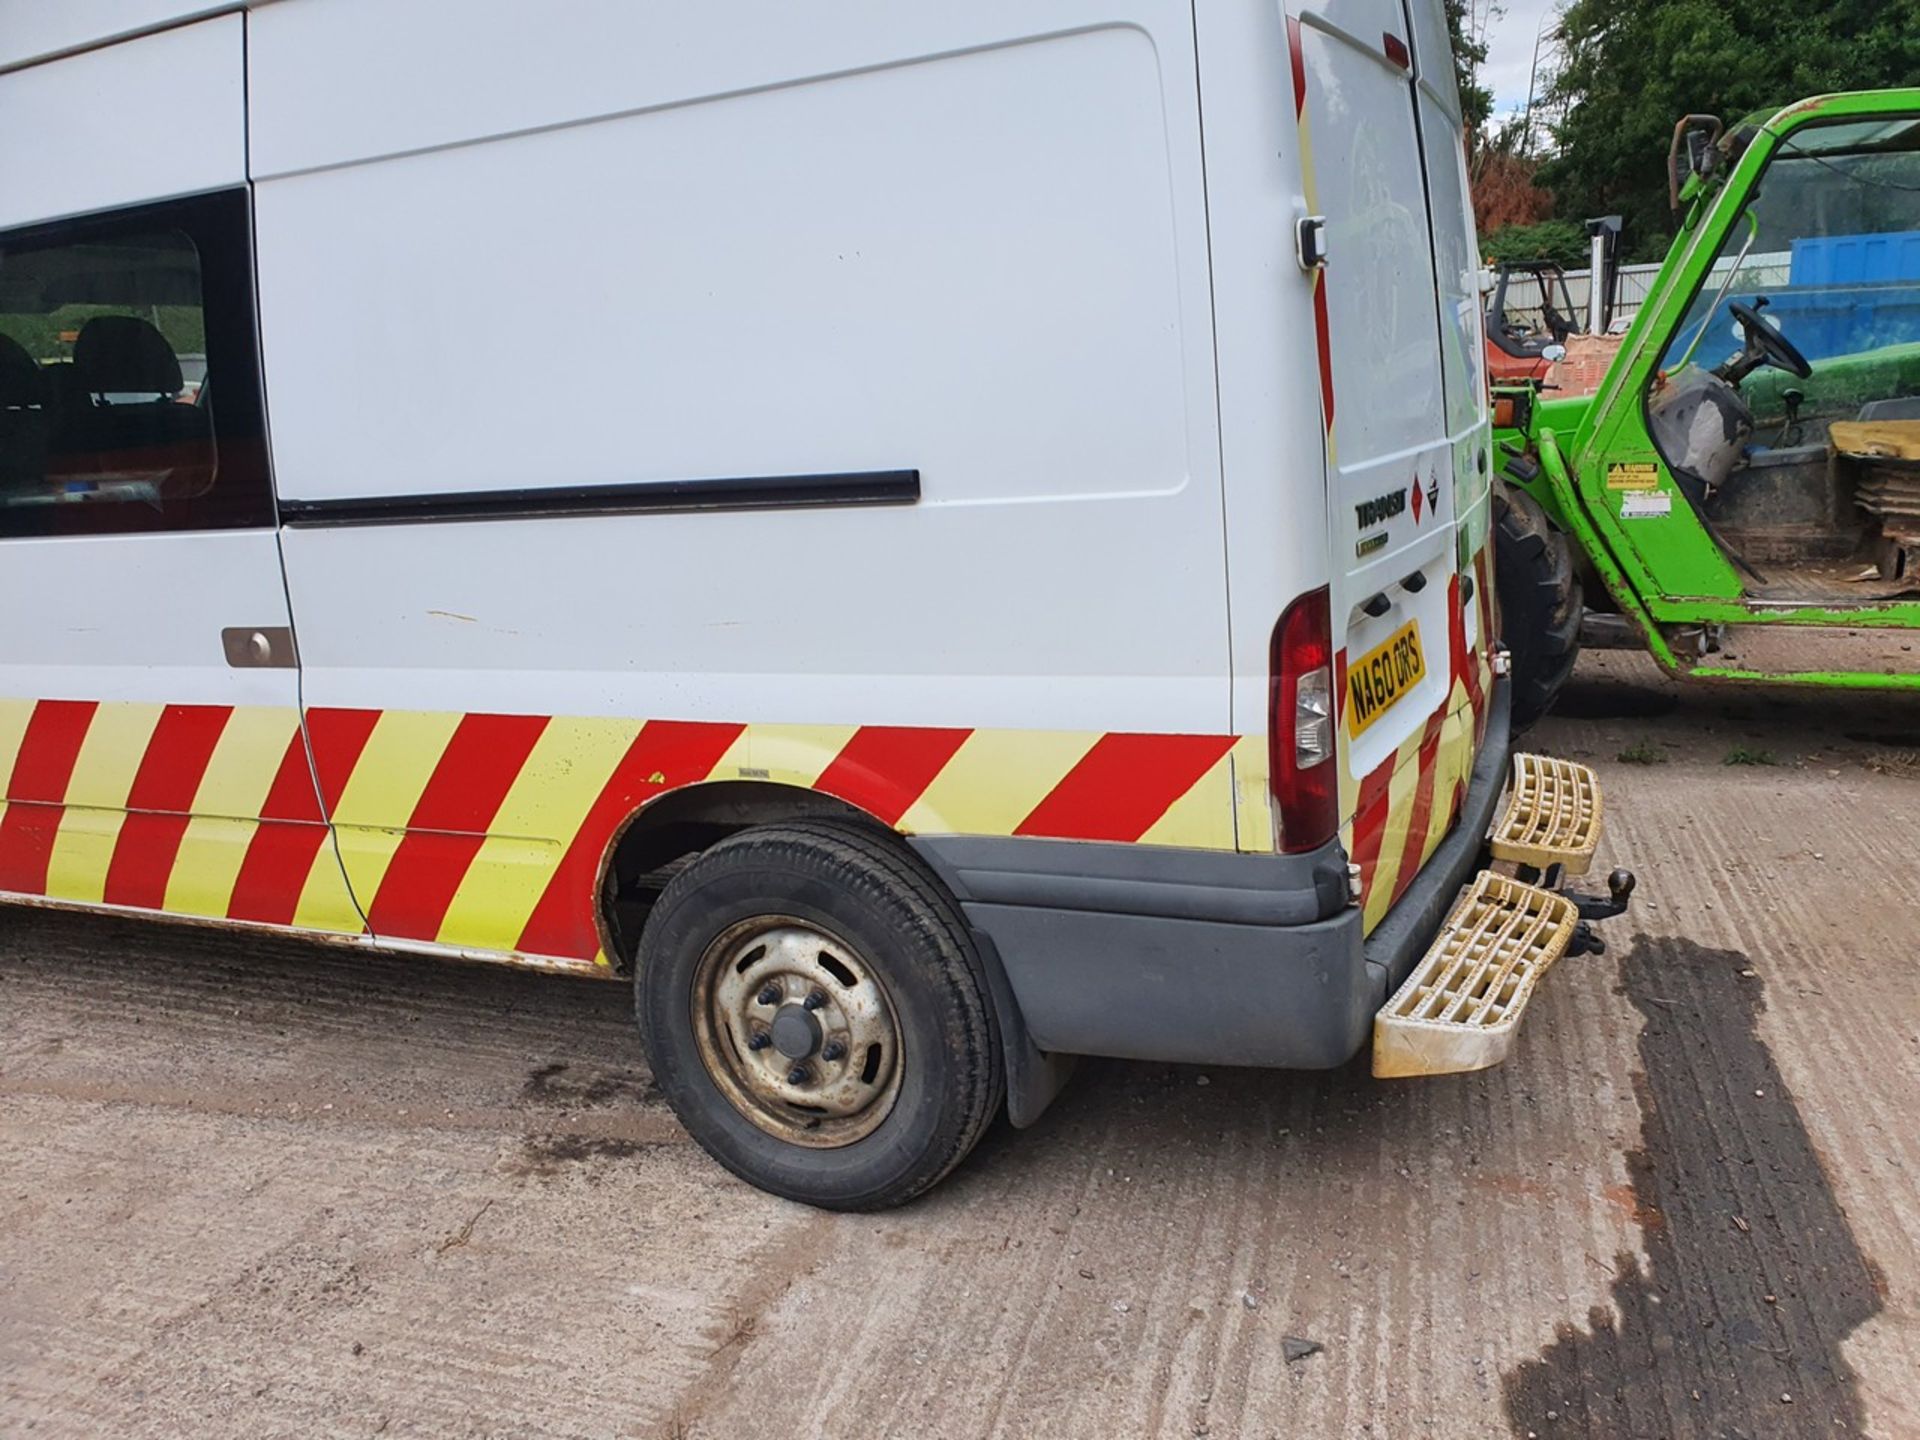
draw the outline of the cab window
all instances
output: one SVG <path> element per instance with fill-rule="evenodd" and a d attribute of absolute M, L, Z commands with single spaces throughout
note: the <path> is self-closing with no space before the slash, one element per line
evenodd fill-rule
<path fill-rule="evenodd" d="M 1667 348 L 1660 368 L 1671 372 L 1687 362 L 1709 369 L 1741 349 L 1745 340 L 1731 306 L 1765 300 L 1758 310 L 1771 327 L 1786 335 L 1810 363 L 1863 358 L 1893 347 L 1920 343 L 1920 119 L 1877 119 L 1804 128 L 1783 140 L 1742 214 L 1735 221 L 1705 282 Z"/>
<path fill-rule="evenodd" d="M 266 463 L 254 326 L 247 196 L 235 191 L 0 234 L 0 537 L 269 526 L 274 514 Z"/>

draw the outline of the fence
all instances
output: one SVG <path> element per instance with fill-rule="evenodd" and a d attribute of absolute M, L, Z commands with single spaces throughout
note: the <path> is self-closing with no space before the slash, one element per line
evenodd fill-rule
<path fill-rule="evenodd" d="M 1631 320 L 1646 300 L 1661 266 L 1658 262 L 1618 266 L 1614 318 L 1616 328 L 1623 328 L 1622 322 Z M 1789 276 L 1790 256 L 1787 252 L 1749 255 L 1741 268 L 1741 289 L 1787 285 Z M 1540 286 L 1532 276 L 1514 275 L 1509 284 L 1506 309 L 1510 318 L 1529 328 L 1542 327 Z M 1590 270 L 1565 271 L 1566 288 L 1575 321 L 1584 328 L 1588 305 L 1591 281 Z M 1733 256 L 1719 258 L 1710 271 L 1709 284 L 1717 287 L 1733 264 Z M 1555 306 L 1563 305 L 1556 293 Z"/>

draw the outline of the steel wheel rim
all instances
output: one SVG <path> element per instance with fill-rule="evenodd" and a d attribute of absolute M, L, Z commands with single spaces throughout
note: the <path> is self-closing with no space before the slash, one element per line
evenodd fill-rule
<path fill-rule="evenodd" d="M 874 967 L 860 951 L 822 926 L 787 916 L 761 916 L 730 926 L 712 941 L 697 964 L 691 1000 L 693 1028 L 700 1057 L 710 1079 L 738 1112 L 762 1130 L 788 1142 L 812 1148 L 836 1148 L 864 1139 L 884 1121 L 897 1099 L 903 1074 L 900 1031 L 891 1000 Z"/>

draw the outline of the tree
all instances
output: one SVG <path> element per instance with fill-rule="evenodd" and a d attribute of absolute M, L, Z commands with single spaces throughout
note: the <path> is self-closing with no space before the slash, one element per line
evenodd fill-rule
<path fill-rule="evenodd" d="M 1574 217 L 1618 212 L 1626 218 L 1625 249 L 1631 258 L 1660 258 L 1675 228 L 1667 205 L 1666 157 L 1674 123 L 1685 113 L 1716 113 L 1728 122 L 1814 94 L 1909 84 L 1920 71 L 1920 0 L 1628 0 L 1569 0 L 1560 23 L 1564 59 L 1549 96 L 1562 113 L 1553 130 L 1557 151 L 1538 176 L 1554 193 L 1558 213 Z"/>
<path fill-rule="evenodd" d="M 1479 81 L 1479 70 L 1488 56 L 1483 27 L 1476 33 L 1474 22 L 1474 0 L 1446 0 L 1445 9 L 1460 100 L 1469 138 L 1478 135 L 1491 113 L 1493 98 L 1492 91 Z M 1490 7 L 1485 19 L 1490 22 L 1499 14 L 1497 7 Z"/>
<path fill-rule="evenodd" d="M 1506 225 L 1483 238 L 1482 253 L 1488 261 L 1496 263 L 1503 261 L 1554 260 L 1569 268 L 1585 268 L 1590 256 L 1589 242 L 1581 225 L 1566 219 L 1550 219 L 1538 223 Z"/>

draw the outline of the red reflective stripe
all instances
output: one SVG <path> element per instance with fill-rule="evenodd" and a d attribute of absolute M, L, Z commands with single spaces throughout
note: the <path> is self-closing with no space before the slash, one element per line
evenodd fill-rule
<path fill-rule="evenodd" d="M 1388 754 L 1361 782 L 1353 816 L 1351 862 L 1361 868 L 1363 897 L 1370 890 L 1389 816 L 1389 788 L 1398 751 Z"/>
<path fill-rule="evenodd" d="M 548 722 L 547 717 L 470 714 L 462 718 L 423 791 L 368 910 L 368 924 L 374 935 L 435 940 L 447 911 L 502 802 Z"/>
<path fill-rule="evenodd" d="M 524 953 L 590 960 L 599 950 L 596 911 L 600 863 L 616 831 L 643 804 L 674 788 L 705 779 L 746 727 L 736 724 L 654 721 L 643 726 L 590 809 L 519 938 L 516 949 Z"/>
<path fill-rule="evenodd" d="M 262 810 L 262 820 L 250 842 L 229 903 L 228 918 L 286 925 L 293 922 L 303 886 L 328 833 L 315 794 L 314 767 L 310 765 L 301 731 L 295 727 Z M 308 730 L 314 749 L 314 759 L 336 802 L 378 719 L 379 711 L 315 710 L 308 714 Z"/>
<path fill-rule="evenodd" d="M 325 708 L 308 710 L 306 729 L 313 752 L 313 766 L 320 794 L 329 811 L 338 806 L 349 779 L 382 713 L 378 710 Z M 322 818 L 321 813 L 312 805 L 313 777 L 309 777 L 307 792 L 310 818 Z M 305 813 L 282 818 L 309 818 Z"/>
<path fill-rule="evenodd" d="M 8 804 L 0 815 L 0 890 L 24 894 L 44 894 L 50 857 L 64 811 L 63 803 L 80 749 L 97 708 L 97 701 L 38 701 L 25 730 L 7 787 Z"/>
<path fill-rule="evenodd" d="M 1425 729 L 1417 761 L 1419 769 L 1415 795 L 1392 897 L 1396 902 L 1414 879 L 1424 858 L 1425 838 L 1431 821 L 1437 780 L 1439 739 L 1448 707 L 1443 703 L 1430 718 Z"/>
<path fill-rule="evenodd" d="M 1016 828 L 1015 835 L 1135 842 L 1231 748 L 1234 737 L 1115 733 L 1102 736 L 1092 748 Z"/>
<path fill-rule="evenodd" d="M 1335 411 L 1335 396 L 1325 271 L 1316 272 L 1313 296 L 1316 343 L 1322 391 L 1324 425 L 1329 435 L 1333 430 Z"/>
<path fill-rule="evenodd" d="M 1297 121 L 1303 116 L 1306 98 L 1306 80 L 1303 51 L 1301 25 L 1298 18 L 1290 15 L 1286 21 Z"/>
<path fill-rule="evenodd" d="M 813 787 L 854 804 L 888 825 L 893 825 L 924 792 L 972 732 L 969 728 L 869 727 L 858 729 Z"/>
<path fill-rule="evenodd" d="M 191 815 L 194 799 L 215 747 L 232 713 L 231 706 L 173 706 L 165 708 L 146 747 L 127 799 L 128 814 L 116 838 L 103 893 L 105 903 L 162 909 L 168 881 Z"/>
<path fill-rule="evenodd" d="M 98 706 L 96 701 L 38 701 L 21 741 L 6 792 L 7 800 L 63 804 L 77 756 Z"/>

